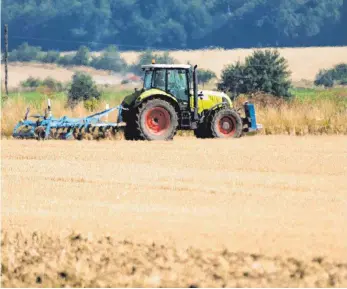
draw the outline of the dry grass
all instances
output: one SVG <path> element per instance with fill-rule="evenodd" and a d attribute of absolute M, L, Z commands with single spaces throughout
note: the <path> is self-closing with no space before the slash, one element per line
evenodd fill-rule
<path fill-rule="evenodd" d="M 266 135 L 273 134 L 306 135 L 311 134 L 315 135 L 328 134 L 347 134 L 347 91 L 345 90 L 340 94 L 334 95 L 331 97 L 308 100 L 294 99 L 290 101 L 286 101 L 281 99 L 277 99 L 271 96 L 263 95 L 255 95 L 251 100 L 256 105 L 256 111 L 259 123 L 263 124 L 264 129 L 261 133 Z M 237 100 L 239 105 L 248 98 L 242 97 Z"/>
<path fill-rule="evenodd" d="M 297 98 L 291 101 L 287 101 L 279 100 L 270 96 L 257 95 L 250 100 L 255 103 L 258 120 L 264 127 L 260 134 L 278 134 L 301 135 L 314 134 L 318 135 L 323 134 L 347 134 L 347 90 L 342 90 L 325 97 L 319 97 L 315 99 L 301 99 Z M 19 120 L 23 118 L 26 108 L 30 105 L 20 97 L 15 98 L 7 101 L 2 108 L 1 127 L 2 125 L 1 136 L 10 136 L 15 125 Z M 56 117 L 68 116 L 73 117 L 83 117 L 92 113 L 85 109 L 82 103 L 73 110 L 67 108 L 65 98 L 53 100 L 53 112 Z M 38 105 L 32 109 L 32 113 L 38 112 L 43 113 L 46 103 L 43 96 L 38 101 Z M 114 112 L 109 115 L 109 121 L 116 121 L 117 114 Z M 99 103 L 98 111 L 105 108 L 106 101 L 104 100 Z M 120 99 L 115 99 L 108 102 L 111 106 L 119 103 Z M 240 105 L 246 100 L 245 96 L 238 99 L 238 105 Z M 180 135 L 186 135 L 181 132 Z"/>
<path fill-rule="evenodd" d="M 274 257 L 239 252 L 235 253 L 227 250 L 200 250 L 196 248 L 181 250 L 171 246 L 154 243 L 150 244 L 142 243 L 138 244 L 127 241 L 117 241 L 109 237 L 105 237 L 94 240 L 90 237 L 74 233 L 66 237 L 56 237 L 36 232 L 30 235 L 1 233 L 2 254 L 1 271 L 3 287 L 177 287 L 328 287 L 336 287 L 347 286 L 347 263 L 332 263 L 318 256 L 311 261 L 304 261 L 292 258 Z"/>

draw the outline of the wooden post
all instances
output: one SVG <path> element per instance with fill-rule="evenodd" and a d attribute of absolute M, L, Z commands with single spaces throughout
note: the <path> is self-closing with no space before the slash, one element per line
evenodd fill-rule
<path fill-rule="evenodd" d="M 5 60 L 4 58 L 5 66 L 5 89 L 7 97 L 8 95 L 8 26 L 9 25 L 5 24 L 4 32 L 5 52 Z"/>

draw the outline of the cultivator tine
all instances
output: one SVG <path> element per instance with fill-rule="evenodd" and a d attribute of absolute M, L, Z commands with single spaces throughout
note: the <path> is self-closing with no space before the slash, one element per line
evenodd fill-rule
<path fill-rule="evenodd" d="M 28 107 L 25 114 L 24 119 L 26 121 L 28 117 L 30 110 L 30 108 Z"/>

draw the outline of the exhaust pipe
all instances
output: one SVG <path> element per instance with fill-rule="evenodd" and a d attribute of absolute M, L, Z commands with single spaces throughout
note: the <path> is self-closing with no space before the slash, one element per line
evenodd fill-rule
<path fill-rule="evenodd" d="M 194 121 L 198 121 L 198 86 L 197 88 L 198 82 L 197 73 L 196 68 L 197 70 L 197 65 L 195 65 L 193 71 L 193 81 L 194 99 L 194 115 L 193 119 Z"/>

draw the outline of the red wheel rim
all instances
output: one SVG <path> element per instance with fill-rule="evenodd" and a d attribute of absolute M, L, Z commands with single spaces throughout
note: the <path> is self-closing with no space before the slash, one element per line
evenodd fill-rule
<path fill-rule="evenodd" d="M 147 129 L 152 133 L 158 135 L 165 133 L 168 129 L 170 125 L 170 116 L 169 112 L 165 109 L 161 107 L 155 107 L 147 111 L 145 120 Z"/>
<path fill-rule="evenodd" d="M 229 116 L 225 116 L 221 118 L 218 123 L 218 128 L 220 132 L 221 133 L 226 136 L 232 136 L 235 134 L 236 130 L 236 122 L 234 118 Z"/>

